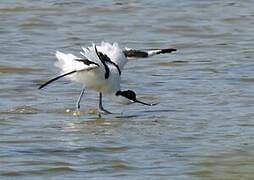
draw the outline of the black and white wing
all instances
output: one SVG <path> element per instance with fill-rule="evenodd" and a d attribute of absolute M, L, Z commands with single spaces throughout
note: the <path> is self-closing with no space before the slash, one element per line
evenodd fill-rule
<path fill-rule="evenodd" d="M 174 51 L 176 51 L 176 49 L 172 48 L 162 49 L 158 49 L 142 50 L 136 50 L 128 48 L 124 48 L 126 49 L 122 52 L 124 53 L 126 57 L 133 58 L 144 58 L 152 56 L 159 54 L 163 54 L 170 53 Z"/>
<path fill-rule="evenodd" d="M 51 83 L 61 78 L 66 76 L 71 75 L 74 73 L 84 71 L 88 71 L 99 68 L 100 66 L 98 63 L 91 61 L 87 59 L 82 59 L 77 57 L 72 54 L 67 54 L 57 51 L 56 54 L 56 56 L 58 60 L 55 64 L 55 66 L 59 67 L 61 69 L 62 73 L 62 74 L 54 78 L 47 81 L 38 87 L 38 89 L 41 89 Z"/>

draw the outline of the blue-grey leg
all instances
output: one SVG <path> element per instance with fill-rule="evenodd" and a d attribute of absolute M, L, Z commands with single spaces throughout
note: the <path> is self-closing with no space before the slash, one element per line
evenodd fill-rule
<path fill-rule="evenodd" d="M 102 105 L 102 93 L 99 93 L 99 110 L 106 113 L 111 114 L 112 114 L 112 113 L 104 109 Z"/>
<path fill-rule="evenodd" d="M 80 103 L 84 93 L 85 89 L 84 87 L 83 87 L 80 94 L 78 99 L 76 103 L 76 111 L 79 111 L 80 107 Z"/>

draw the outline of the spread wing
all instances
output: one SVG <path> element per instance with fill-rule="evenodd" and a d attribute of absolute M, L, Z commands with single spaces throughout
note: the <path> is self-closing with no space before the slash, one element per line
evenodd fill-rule
<path fill-rule="evenodd" d="M 174 51 L 176 51 L 176 49 L 172 48 L 162 49 L 158 49 L 142 50 L 137 50 L 126 48 L 123 52 L 126 57 L 135 58 L 144 58 L 159 54 L 163 54 L 170 53 Z"/>
<path fill-rule="evenodd" d="M 56 56 L 58 60 L 55 64 L 55 66 L 59 67 L 62 71 L 63 73 L 67 73 L 73 71 L 81 71 L 90 70 L 94 68 L 98 68 L 100 66 L 97 62 L 90 60 L 86 59 L 82 59 L 73 55 L 74 54 L 67 54 L 57 51 L 56 54 Z"/>
<path fill-rule="evenodd" d="M 78 72 L 84 71 L 88 71 L 99 68 L 100 66 L 98 63 L 91 61 L 87 59 L 82 59 L 75 56 L 71 54 L 67 54 L 57 51 L 56 54 L 58 61 L 54 64 L 61 69 L 63 73 L 60 75 L 54 78 L 47 81 L 38 87 L 38 89 L 41 89 L 51 83 L 61 78 L 72 74 Z"/>
<path fill-rule="evenodd" d="M 126 63 L 127 63 L 127 59 L 122 50 L 119 46 L 118 43 L 114 43 L 112 44 L 105 42 L 101 42 L 101 45 L 94 45 L 87 48 L 82 48 L 83 51 L 79 52 L 88 59 L 92 60 L 95 62 L 99 62 L 97 63 L 102 65 L 103 68 L 103 61 L 100 60 L 103 59 L 104 59 L 104 61 L 111 63 L 111 62 L 118 66 L 119 73 L 123 68 Z M 96 54 L 95 49 L 97 49 L 97 53 Z"/>

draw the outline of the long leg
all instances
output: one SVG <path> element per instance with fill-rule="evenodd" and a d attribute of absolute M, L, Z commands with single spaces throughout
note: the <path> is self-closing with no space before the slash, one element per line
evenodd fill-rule
<path fill-rule="evenodd" d="M 111 114 L 112 114 L 112 113 L 104 109 L 102 105 L 102 93 L 99 93 L 99 110 L 106 113 Z"/>
<path fill-rule="evenodd" d="M 76 110 L 79 111 L 80 107 L 80 103 L 84 93 L 85 89 L 84 87 L 83 87 L 80 94 L 78 99 L 76 103 Z"/>

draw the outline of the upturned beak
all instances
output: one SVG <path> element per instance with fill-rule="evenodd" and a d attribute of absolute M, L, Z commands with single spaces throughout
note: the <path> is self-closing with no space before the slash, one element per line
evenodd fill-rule
<path fill-rule="evenodd" d="M 158 104 L 159 103 L 154 103 L 150 104 L 137 100 L 133 101 L 137 103 L 138 103 L 149 106 L 154 106 Z"/>

